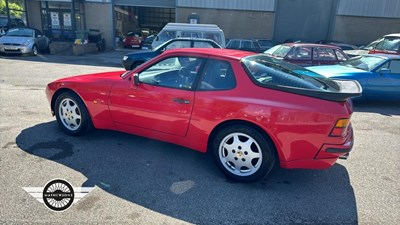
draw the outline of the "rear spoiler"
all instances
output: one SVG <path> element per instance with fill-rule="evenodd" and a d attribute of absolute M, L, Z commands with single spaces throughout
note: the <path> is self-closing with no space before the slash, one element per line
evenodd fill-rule
<path fill-rule="evenodd" d="M 299 94 L 326 100 L 338 102 L 342 102 L 347 101 L 347 99 L 361 96 L 362 92 L 362 88 L 360 84 L 355 80 L 351 80 L 333 79 L 333 81 L 334 81 L 339 85 L 340 89 L 338 92 L 327 92 L 315 90 L 305 89 L 298 89 L 292 92 L 294 92 Z"/>
<path fill-rule="evenodd" d="M 354 80 L 350 80 L 332 79 L 334 81 L 340 86 L 340 90 L 336 92 L 330 92 L 321 90 L 309 89 L 291 87 L 283 86 L 269 85 L 267 84 L 259 85 L 273 89 L 302 95 L 330 101 L 340 102 L 344 102 L 351 98 L 361 96 L 362 92 L 362 87 L 358 82 Z"/>

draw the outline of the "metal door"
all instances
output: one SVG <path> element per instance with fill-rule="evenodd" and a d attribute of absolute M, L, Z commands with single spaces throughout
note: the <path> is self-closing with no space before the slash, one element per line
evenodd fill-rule
<path fill-rule="evenodd" d="M 339 0 L 277 0 L 276 14 L 274 28 L 274 39 L 278 42 L 283 42 L 288 39 L 304 39 L 313 42 L 330 39 L 332 35 L 334 22 Z"/>

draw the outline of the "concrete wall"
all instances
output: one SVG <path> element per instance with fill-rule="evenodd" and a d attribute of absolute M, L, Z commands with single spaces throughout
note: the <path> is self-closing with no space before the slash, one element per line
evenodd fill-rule
<path fill-rule="evenodd" d="M 43 31 L 42 28 L 41 16 L 40 5 L 40 1 L 26 1 L 28 16 L 28 22 L 29 22 L 28 26 L 34 28 L 39 29 L 37 30 Z"/>
<path fill-rule="evenodd" d="M 113 20 L 111 4 L 94 3 L 90 3 L 86 2 L 85 5 L 86 30 L 93 29 L 97 29 L 104 34 L 101 35 L 106 41 L 106 49 L 112 49 L 115 42 L 113 39 L 114 32 L 113 27 Z"/>
<path fill-rule="evenodd" d="M 346 16 L 336 16 L 336 20 L 332 39 L 349 43 L 357 45 L 365 45 L 373 41 L 386 34 L 395 33 L 400 33 L 400 19 L 394 18 L 378 18 L 368 17 Z"/>
<path fill-rule="evenodd" d="M 219 9 L 186 8 L 179 7 L 176 10 L 177 13 L 176 22 L 180 22 L 184 23 L 188 22 L 188 16 L 192 14 L 192 13 L 196 13 L 200 20 L 200 23 L 207 24 L 215 24 L 219 26 L 224 32 L 226 38 L 266 38 L 271 39 L 272 35 L 274 20 L 274 13 L 270 12 L 250 11 L 227 10 Z"/>

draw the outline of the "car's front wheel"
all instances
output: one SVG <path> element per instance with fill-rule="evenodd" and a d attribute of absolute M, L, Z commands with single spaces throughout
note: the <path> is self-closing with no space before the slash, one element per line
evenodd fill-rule
<path fill-rule="evenodd" d="M 38 50 L 36 45 L 33 45 L 32 48 L 31 53 L 33 56 L 37 56 L 38 54 Z"/>
<path fill-rule="evenodd" d="M 57 97 L 55 104 L 55 112 L 58 124 L 62 130 L 66 133 L 70 135 L 76 136 L 80 135 L 84 133 L 92 127 L 92 123 L 88 112 L 82 100 L 75 93 L 69 92 L 64 92 Z"/>
<path fill-rule="evenodd" d="M 213 152 L 219 167 L 227 176 L 241 182 L 254 182 L 266 176 L 271 170 L 275 162 L 275 150 L 271 141 L 254 128 L 244 125 L 232 125 L 222 129 L 215 137 L 212 143 Z"/>

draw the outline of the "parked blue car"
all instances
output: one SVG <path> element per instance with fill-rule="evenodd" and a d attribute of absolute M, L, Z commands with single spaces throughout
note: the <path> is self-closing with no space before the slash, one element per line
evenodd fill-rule
<path fill-rule="evenodd" d="M 218 43 L 212 40 L 208 39 L 203 39 L 181 38 L 176 38 L 170 40 L 151 50 L 145 50 L 133 52 L 128 54 L 123 57 L 122 64 L 126 70 L 131 70 L 150 59 L 155 57 L 161 54 L 165 51 L 170 49 L 179 48 L 222 48 Z"/>
<path fill-rule="evenodd" d="M 316 66 L 308 67 L 306 68 L 312 71 L 318 73 L 330 78 L 345 79 L 357 80 L 363 88 L 363 92 L 362 96 L 355 99 L 356 100 L 400 100 L 400 55 L 378 54 L 370 54 L 352 58 L 338 65 L 322 66 Z"/>

